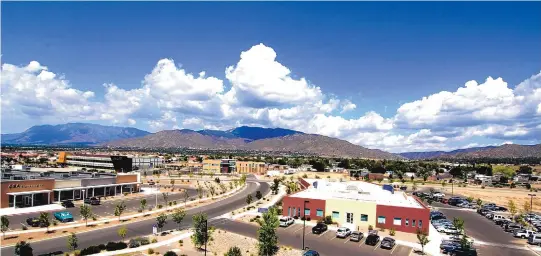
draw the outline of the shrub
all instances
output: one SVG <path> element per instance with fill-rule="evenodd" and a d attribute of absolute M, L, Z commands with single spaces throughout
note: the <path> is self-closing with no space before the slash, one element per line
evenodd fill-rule
<path fill-rule="evenodd" d="M 173 201 L 173 205 L 177 205 L 177 201 Z"/>
<path fill-rule="evenodd" d="M 380 227 L 380 231 L 383 232 L 386 230 L 384 227 Z"/>
<path fill-rule="evenodd" d="M 57 226 L 58 224 L 59 223 L 55 220 L 53 220 L 53 226 Z"/>
<path fill-rule="evenodd" d="M 142 213 L 142 209 L 138 209 L 137 213 L 138 211 L 138 213 Z"/>
<path fill-rule="evenodd" d="M 135 248 L 140 246 L 139 240 L 138 242 L 136 239 L 130 239 L 128 245 L 129 248 Z"/>
<path fill-rule="evenodd" d="M 299 217 L 297 216 L 292 217 L 295 219 L 299 219 Z"/>
<path fill-rule="evenodd" d="M 152 238 L 151 243 L 157 243 L 157 239 L 156 238 Z"/>
<path fill-rule="evenodd" d="M 396 232 L 394 228 L 391 228 L 389 231 L 389 235 L 391 236 L 395 236 Z"/>
<path fill-rule="evenodd" d="M 161 209 L 163 207 L 160 203 L 157 207 L 159 208 L 157 209 Z"/>
<path fill-rule="evenodd" d="M 183 240 L 179 240 L 178 242 L 180 247 L 184 246 L 183 245 Z"/>
<path fill-rule="evenodd" d="M 101 244 L 100 246 L 90 246 L 80 251 L 80 255 L 88 255 L 100 253 L 102 249 L 100 249 Z M 105 245 L 103 245 L 104 247 L 105 250 Z"/>
<path fill-rule="evenodd" d="M 368 230 L 373 230 L 374 229 L 372 225 L 369 225 L 368 228 Z"/>
<path fill-rule="evenodd" d="M 26 225 L 22 225 L 22 230 L 28 230 L 28 227 Z"/>
<path fill-rule="evenodd" d="M 97 221 L 97 217 L 96 216 L 92 216 L 92 219 L 93 221 Z"/>
<path fill-rule="evenodd" d="M 484 185 L 480 188 L 485 189 L 485 186 Z"/>
<path fill-rule="evenodd" d="M 525 185 L 526 189 L 531 189 L 531 184 L 528 183 Z"/>
<path fill-rule="evenodd" d="M 128 192 L 124 192 L 123 195 L 126 196 L 129 194 Z"/>
<path fill-rule="evenodd" d="M 303 174 L 302 178 L 308 178 L 307 174 Z"/>
<path fill-rule="evenodd" d="M 332 224 L 332 217 L 330 216 L 326 216 L 324 219 L 324 223 L 328 225 Z"/>
<path fill-rule="evenodd" d="M 150 244 L 150 242 L 148 238 L 146 237 L 138 237 L 137 240 L 141 245 L 146 245 Z"/>
<path fill-rule="evenodd" d="M 74 250 L 73 252 L 74 256 L 80 256 L 81 254 L 80 250 Z"/>
<path fill-rule="evenodd" d="M 307 221 L 311 221 L 311 219 L 308 215 L 306 218 Z"/>
<path fill-rule="evenodd" d="M 154 254 L 154 250 L 151 248 L 150 247 L 147 251 L 148 254 Z"/>
<path fill-rule="evenodd" d="M 172 251 L 168 251 L 163 255 L 166 256 L 176 256 L 178 255 L 174 252 Z"/>
<path fill-rule="evenodd" d="M 106 250 L 108 251 L 112 251 L 121 250 L 127 248 L 127 244 L 123 242 L 108 242 L 105 247 Z"/>
<path fill-rule="evenodd" d="M 511 183 L 510 187 L 511 189 L 516 187 L 516 184 L 515 183 Z"/>

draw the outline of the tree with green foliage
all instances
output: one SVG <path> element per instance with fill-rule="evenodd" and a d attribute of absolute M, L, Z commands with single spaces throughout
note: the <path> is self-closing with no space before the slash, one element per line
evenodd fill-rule
<path fill-rule="evenodd" d="M 189 194 L 187 190 L 185 189 L 184 188 L 183 194 L 184 202 L 186 207 L 187 202 L 189 198 Z"/>
<path fill-rule="evenodd" d="M 115 208 L 114 215 L 119 217 L 119 222 L 121 217 L 121 216 L 124 211 L 125 211 L 127 206 L 126 205 L 124 201 L 122 201 L 116 205 Z"/>
<path fill-rule="evenodd" d="M 513 218 L 514 218 L 517 212 L 517 208 L 513 200 L 509 200 L 508 203 L 508 211 L 511 213 L 512 217 Z"/>
<path fill-rule="evenodd" d="M 91 206 L 87 205 L 88 204 L 84 204 L 80 206 L 80 213 L 81 217 L 85 220 L 85 225 L 88 226 L 88 219 L 92 217 L 93 216 Z"/>
<path fill-rule="evenodd" d="M 15 255 L 20 256 L 32 256 L 33 254 L 33 250 L 30 244 L 25 241 L 19 241 L 15 246 Z"/>
<path fill-rule="evenodd" d="M 213 229 L 207 227 L 208 223 L 207 215 L 204 213 L 200 213 L 192 216 L 193 228 L 193 233 L 191 237 L 192 242 L 197 248 L 201 249 L 202 246 L 210 239 L 212 235 Z"/>
<path fill-rule="evenodd" d="M 163 192 L 162 195 L 163 199 L 167 208 L 168 205 L 169 199 L 169 193 L 167 192 Z"/>
<path fill-rule="evenodd" d="M 67 240 L 67 246 L 70 252 L 71 251 L 76 250 L 78 247 L 78 239 L 75 233 L 72 232 L 68 237 Z"/>
<path fill-rule="evenodd" d="M 147 200 L 144 198 L 140 200 L 140 208 L 143 212 L 145 208 L 146 210 Z"/>
<path fill-rule="evenodd" d="M 255 196 L 259 201 L 262 197 L 262 195 L 261 191 L 257 191 Z"/>
<path fill-rule="evenodd" d="M 497 166 L 493 166 L 493 174 L 501 174 L 505 177 L 507 178 L 511 178 L 514 174 L 515 172 L 510 166 L 500 165 L 495 165 Z M 506 181 L 505 183 L 507 183 Z"/>
<path fill-rule="evenodd" d="M 172 215 L 172 219 L 177 225 L 178 230 L 180 230 L 180 225 L 186 215 L 186 213 L 184 209 L 182 208 L 177 208 Z"/>
<path fill-rule="evenodd" d="M 521 165 L 517 171 L 518 174 L 532 174 L 533 170 L 532 167 L 526 165 L 522 165 L 522 167 Z"/>
<path fill-rule="evenodd" d="M 258 245 L 259 255 L 264 256 L 270 256 L 275 255 L 278 251 L 278 240 L 277 229 L 279 225 L 279 222 L 277 210 L 275 207 L 270 207 L 266 213 L 263 213 L 261 218 L 257 220 L 260 227 L 258 231 Z"/>
<path fill-rule="evenodd" d="M 453 221 L 453 225 L 458 231 L 460 236 L 464 234 L 464 220 L 460 218 L 454 218 Z"/>
<path fill-rule="evenodd" d="M 49 228 L 51 224 L 50 219 L 50 214 L 47 212 L 41 212 L 39 218 L 39 222 L 44 226 L 47 228 L 46 233 L 49 233 Z"/>
<path fill-rule="evenodd" d="M 247 178 L 246 174 L 242 174 L 240 180 L 240 184 L 243 185 L 246 183 Z"/>
<path fill-rule="evenodd" d="M 176 253 L 172 251 L 168 251 L 163 255 L 166 256 L 178 256 L 177 253 Z"/>
<path fill-rule="evenodd" d="M 250 194 L 248 194 L 246 198 L 246 203 L 249 204 L 253 201 L 252 195 Z"/>
<path fill-rule="evenodd" d="M 127 228 L 124 226 L 120 227 L 117 231 L 117 233 L 121 238 L 121 240 L 124 240 L 125 236 L 126 238 L 127 232 Z"/>
<path fill-rule="evenodd" d="M 4 240 L 5 238 L 5 233 L 9 228 L 9 220 L 7 216 L 3 215 L 0 218 L 0 227 L 1 231 L 3 234 Z"/>
<path fill-rule="evenodd" d="M 271 186 L 272 193 L 276 195 L 278 193 L 279 189 L 280 180 L 276 178 L 273 180 L 273 184 Z"/>
<path fill-rule="evenodd" d="M 242 256 L 242 253 L 240 248 L 236 246 L 232 246 L 234 247 L 230 247 L 228 251 L 223 255 L 225 256 Z"/>
<path fill-rule="evenodd" d="M 162 231 L 162 229 L 167 222 L 167 215 L 166 215 L 163 213 L 159 215 L 156 219 L 157 223 L 157 227 Z"/>
<path fill-rule="evenodd" d="M 203 189 L 201 185 L 198 185 L 197 190 L 198 195 L 199 199 L 202 199 L 203 195 Z"/>
<path fill-rule="evenodd" d="M 477 206 L 480 208 L 482 206 L 483 202 L 479 197 L 476 201 Z"/>
<path fill-rule="evenodd" d="M 424 254 L 424 247 L 431 241 L 428 238 L 428 234 L 425 232 L 419 229 L 417 231 L 417 237 L 418 241 L 422 248 L 422 254 Z"/>

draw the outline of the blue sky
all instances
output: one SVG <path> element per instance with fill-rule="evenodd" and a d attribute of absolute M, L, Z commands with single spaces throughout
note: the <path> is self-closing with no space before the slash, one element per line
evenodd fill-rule
<path fill-rule="evenodd" d="M 539 78 L 526 91 L 531 97 L 519 110 L 494 119 L 494 109 L 504 110 L 525 101 L 514 89 L 517 84 L 540 73 L 541 64 L 541 3 L 467 2 L 404 3 L 376 2 L 311 3 L 305 2 L 218 2 L 85 2 L 2 2 L 2 62 L 26 71 L 17 72 L 2 81 L 2 132 L 19 132 L 35 124 L 83 121 L 105 124 L 128 125 L 152 131 L 176 128 L 229 128 L 239 124 L 285 127 L 342 138 L 361 145 L 394 151 L 455 148 L 470 145 L 496 144 L 505 142 L 538 143 L 541 128 L 537 111 Z M 497 90 L 486 88 L 461 99 L 465 102 L 490 102 L 481 106 L 442 107 L 436 114 L 421 103 L 399 112 L 401 106 L 444 91 L 455 92 L 472 79 L 482 85 L 489 76 L 508 82 L 506 89 L 494 84 L 502 92 L 488 99 L 478 93 Z M 194 84 L 165 81 L 163 77 L 144 82 L 146 76 L 165 74 L 155 69 L 160 59 L 173 59 L 178 71 L 196 74 L 204 70 L 206 77 L 214 77 L 222 82 L 191 94 Z M 267 76 L 251 81 L 249 71 L 259 74 L 269 67 L 255 57 L 246 62 L 246 69 L 240 68 L 240 54 L 260 44 L 276 53 L 275 62 L 291 71 L 287 78 Z M 66 96 L 52 99 L 53 95 L 39 94 L 39 79 L 17 86 L 25 72 L 37 75 L 45 68 L 56 75 L 46 91 L 67 90 Z M 132 96 L 137 105 L 109 106 L 105 95 L 116 96 L 104 84 L 114 84 L 115 92 Z M 18 97 L 27 90 L 39 98 L 26 104 Z M 294 86 L 289 94 L 283 90 L 289 86 L 285 80 L 301 81 L 304 77 L 308 82 Z M 294 119 L 287 114 L 300 109 L 308 115 Z M 228 66 L 236 66 L 233 78 L 226 78 L 225 71 Z M 455 100 L 444 95 L 433 100 L 454 104 Z M 35 71 L 23 68 L 32 61 L 40 62 Z M 406 111 L 422 113 L 429 111 L 429 116 L 416 116 Z M 162 88 L 167 95 L 172 89 L 179 92 L 160 97 Z M 83 110 L 68 114 L 62 112 L 72 108 Z M 344 111 L 343 106 L 353 103 L 355 108 Z M 14 88 L 11 101 L 9 88 Z M 274 81 L 286 84 L 279 87 Z M 398 143 L 409 139 L 409 144 Z"/>

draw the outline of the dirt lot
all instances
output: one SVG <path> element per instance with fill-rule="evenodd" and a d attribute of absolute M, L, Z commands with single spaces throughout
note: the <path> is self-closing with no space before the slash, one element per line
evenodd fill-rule
<path fill-rule="evenodd" d="M 495 188 L 487 187 L 483 189 L 479 186 L 474 186 L 470 185 L 467 187 L 459 187 L 455 186 L 453 189 L 455 195 L 459 195 L 467 197 L 479 198 L 485 202 L 490 202 L 507 207 L 509 200 L 513 200 L 518 210 L 522 209 L 525 202 L 530 203 L 530 196 L 527 195 L 533 193 L 531 192 L 523 188 Z M 537 212 L 541 212 L 541 193 L 534 193 L 538 195 L 533 198 L 533 210 Z M 443 190 L 445 194 L 451 194 L 452 187 L 448 186 L 443 188 L 437 185 L 425 186 L 420 185 L 419 188 L 424 187 L 432 187 L 438 190 Z"/>

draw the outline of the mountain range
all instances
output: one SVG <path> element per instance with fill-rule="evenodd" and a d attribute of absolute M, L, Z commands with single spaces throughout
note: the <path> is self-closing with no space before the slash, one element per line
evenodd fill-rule
<path fill-rule="evenodd" d="M 34 126 L 21 133 L 7 134 L 1 134 L 1 144 L 36 145 L 78 145 L 99 146 L 117 148 L 175 148 L 239 150 L 277 152 L 284 152 L 339 157 L 351 157 L 381 159 L 394 159 L 405 158 L 409 159 L 462 158 L 508 158 L 541 157 L 541 145 L 526 145 L 508 144 L 500 146 L 477 147 L 448 151 L 410 152 L 395 154 L 376 149 L 369 149 L 340 139 L 314 134 L 308 134 L 292 130 L 280 128 L 267 128 L 243 126 L 224 131 L 218 130 L 191 130 L 187 129 L 175 130 L 166 130 L 153 133 L 134 128 L 109 126 L 85 123 L 70 123 L 66 124 Z"/>

